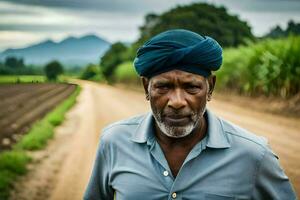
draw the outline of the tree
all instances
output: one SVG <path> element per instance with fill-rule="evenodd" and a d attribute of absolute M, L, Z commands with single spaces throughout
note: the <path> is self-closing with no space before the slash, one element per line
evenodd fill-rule
<path fill-rule="evenodd" d="M 100 79 L 102 78 L 103 79 L 102 75 L 100 71 L 100 69 L 98 65 L 90 64 L 86 66 L 83 71 L 80 77 L 81 79 L 88 80 L 92 80 L 98 77 Z"/>
<path fill-rule="evenodd" d="M 124 61 L 124 56 L 126 52 L 127 48 L 123 43 L 119 42 L 113 44 L 110 48 L 104 55 L 101 59 L 100 64 L 103 74 L 108 80 L 112 78 L 111 77 L 114 71 L 118 65 Z"/>
<path fill-rule="evenodd" d="M 18 68 L 23 68 L 25 67 L 24 62 L 22 58 L 10 57 L 6 57 L 5 62 L 4 66 L 5 64 L 5 66 L 13 69 Z"/>
<path fill-rule="evenodd" d="M 287 26 L 286 32 L 289 34 L 300 35 L 300 23 L 296 23 L 292 20 L 291 19 L 288 23 L 288 28 Z"/>
<path fill-rule="evenodd" d="M 58 75 L 62 74 L 63 72 L 63 66 L 57 61 L 53 61 L 49 63 L 45 66 L 44 70 L 48 79 L 51 80 L 56 80 Z"/>
<path fill-rule="evenodd" d="M 148 14 L 145 18 L 145 23 L 140 29 L 141 35 L 138 41 L 139 45 L 143 43 L 151 37 L 161 32 L 171 29 L 176 29 L 180 28 L 187 29 L 193 31 L 202 35 L 207 35 L 212 37 L 218 41 L 223 47 L 230 46 L 236 46 L 244 43 L 245 38 L 255 39 L 253 35 L 250 28 L 246 22 L 240 20 L 237 16 L 229 15 L 224 7 L 215 7 L 215 6 L 203 3 L 195 3 L 190 5 L 184 6 L 179 6 L 164 13 L 160 15 L 152 14 L 154 13 Z"/>
<path fill-rule="evenodd" d="M 292 20 L 291 19 L 288 23 L 286 30 L 281 29 L 281 27 L 277 25 L 277 26 L 271 29 L 269 33 L 264 36 L 264 38 L 279 38 L 286 37 L 292 34 L 293 35 L 300 35 L 300 23 L 296 23 Z"/>

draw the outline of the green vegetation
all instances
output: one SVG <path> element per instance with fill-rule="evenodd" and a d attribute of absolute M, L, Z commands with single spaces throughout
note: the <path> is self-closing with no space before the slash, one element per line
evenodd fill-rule
<path fill-rule="evenodd" d="M 114 72 L 116 67 L 124 61 L 124 53 L 126 53 L 126 51 L 127 47 L 123 44 L 119 42 L 116 43 L 111 46 L 111 47 L 105 54 L 101 59 L 100 63 L 101 69 L 103 73 L 107 80 L 111 80 L 111 77 Z"/>
<path fill-rule="evenodd" d="M 203 3 L 196 3 L 184 6 L 178 6 L 166 12 L 159 15 L 154 13 L 149 14 L 145 16 L 145 21 L 144 25 L 140 27 L 140 38 L 129 46 L 127 46 L 119 42 L 112 45 L 111 47 L 102 58 L 100 64 L 102 70 L 105 77 L 109 82 L 113 81 L 113 77 L 117 66 L 122 63 L 133 60 L 137 50 L 142 44 L 153 36 L 161 32 L 171 29 L 187 29 L 198 33 L 202 35 L 209 35 L 218 41 L 223 47 L 236 46 L 247 43 L 245 42 L 255 40 L 250 28 L 246 22 L 242 21 L 236 16 L 230 15 L 224 7 L 215 7 L 215 6 Z"/>
<path fill-rule="evenodd" d="M 11 68 L 21 68 L 25 67 L 24 60 L 22 58 L 18 59 L 20 58 L 11 57 L 7 57 L 5 60 L 5 61 L 4 65 Z"/>
<path fill-rule="evenodd" d="M 18 149 L 35 150 L 40 149 L 46 145 L 48 139 L 52 138 L 53 136 L 53 132 L 54 126 L 49 122 L 45 120 L 43 120 L 34 124 L 29 132 L 25 135 L 24 135 L 22 139 L 15 147 Z"/>
<path fill-rule="evenodd" d="M 48 80 L 56 81 L 58 76 L 58 75 L 62 74 L 64 70 L 63 71 L 63 66 L 57 61 L 52 61 L 46 65 L 44 69 L 45 71 L 46 76 Z"/>
<path fill-rule="evenodd" d="M 52 111 L 46 115 L 43 119 L 34 124 L 28 133 L 14 146 L 12 151 L 2 152 L 0 155 L 0 199 L 8 199 L 9 193 L 9 189 L 11 188 L 12 184 L 18 176 L 23 174 L 27 172 L 26 166 L 30 161 L 31 159 L 26 153 L 27 150 L 33 150 L 42 149 L 46 145 L 48 140 L 53 137 L 54 131 L 54 127 L 62 123 L 63 122 L 65 113 L 75 104 L 76 98 L 80 92 L 81 88 L 77 86 L 76 90 L 64 101 L 60 104 Z"/>
<path fill-rule="evenodd" d="M 5 83 L 42 83 L 46 81 L 46 77 L 41 75 L 0 75 L 0 84 Z"/>
<path fill-rule="evenodd" d="M 180 28 L 187 29 L 193 31 L 202 35 L 209 35 L 215 39 L 224 47 L 232 46 L 236 46 L 245 42 L 245 39 L 254 39 L 250 28 L 246 22 L 242 21 L 236 16 L 228 14 L 227 10 L 223 7 L 216 7 L 216 6 L 204 3 L 195 3 L 190 5 L 182 6 L 177 6 L 177 7 L 159 15 L 155 14 L 148 14 L 145 18 L 145 23 L 140 29 L 141 33 L 141 37 L 139 38 L 138 43 L 141 44 L 155 35 L 164 31 L 171 29 L 176 29 Z"/>
<path fill-rule="evenodd" d="M 7 199 L 9 195 L 9 191 L 10 187 L 18 175 L 21 175 L 27 173 L 26 164 L 30 162 L 30 157 L 24 153 L 26 152 L 13 150 L 13 151 L 8 152 L 4 152 L 0 154 L 0 199 Z"/>
<path fill-rule="evenodd" d="M 217 89 L 234 91 L 244 95 L 257 95 L 274 96 L 284 98 L 288 98 L 297 94 L 300 89 L 300 41 L 299 36 L 293 36 L 290 34 L 299 35 L 300 25 L 292 21 L 289 22 L 285 31 L 278 27 L 265 36 L 275 38 L 282 37 L 286 37 L 281 39 L 264 39 L 260 41 L 253 36 L 250 28 L 247 23 L 242 21 L 236 16 L 230 15 L 224 7 L 217 7 L 203 3 L 195 3 L 188 5 L 176 7 L 162 14 L 157 14 L 153 13 L 146 15 L 144 25 L 140 27 L 140 38 L 129 46 L 118 43 L 109 50 L 101 60 L 101 66 L 103 70 L 105 78 L 111 82 L 137 83 L 138 78 L 135 73 L 132 64 L 136 51 L 142 44 L 153 36 L 159 33 L 170 29 L 183 28 L 205 35 L 209 35 L 218 41 L 224 49 L 224 59 L 222 69 L 217 72 L 218 78 L 217 85 Z"/>
<path fill-rule="evenodd" d="M 237 48 L 228 48 L 224 50 L 224 55 L 223 64 L 220 70 L 216 73 L 217 77 L 217 84 L 216 88 L 220 91 L 233 91 L 243 95 L 248 95 L 257 96 L 261 95 L 268 96 L 274 96 L 282 98 L 289 98 L 299 93 L 300 89 L 300 36 L 292 36 L 282 39 L 269 39 L 256 43 L 251 43 L 247 46 L 241 46 Z M 114 81 L 119 82 L 136 84 L 140 81 L 135 71 L 131 61 L 118 65 L 113 75 Z"/>
<path fill-rule="evenodd" d="M 80 93 L 80 89 L 78 85 L 74 93 L 70 95 L 70 97 L 64 101 L 64 102 L 57 106 L 54 110 L 49 113 L 40 121 L 34 124 L 30 131 L 26 134 L 16 146 L 17 149 L 34 150 L 40 149 L 44 147 L 46 144 L 48 139 L 52 138 L 54 133 L 54 127 L 60 125 L 64 120 L 64 116 L 67 111 L 75 104 L 77 95 Z"/>
<path fill-rule="evenodd" d="M 43 73 L 41 69 L 40 68 L 29 65 L 25 65 L 24 60 L 21 58 L 12 57 L 8 57 L 4 60 L 4 64 L 0 62 L 0 75 L 42 75 Z"/>
<path fill-rule="evenodd" d="M 217 74 L 218 79 L 217 84 L 217 89 L 228 90 L 233 90 L 245 95 L 255 95 L 278 96 L 283 98 L 290 97 L 296 94 L 300 91 L 300 36 L 291 36 L 284 39 L 269 39 L 255 44 L 251 44 L 246 47 L 240 47 L 236 49 L 226 49 L 224 52 L 224 60 L 222 68 Z"/>
<path fill-rule="evenodd" d="M 3 152 L 0 156 L 0 169 L 3 170 L 8 170 L 16 173 L 17 174 L 23 174 L 26 172 L 26 168 L 24 164 L 31 160 L 30 159 L 24 152 L 20 151 L 12 151 L 8 152 Z"/>
<path fill-rule="evenodd" d="M 296 23 L 292 20 L 291 19 L 288 23 L 287 28 L 284 30 L 279 26 L 278 25 L 272 29 L 269 33 L 264 36 L 264 38 L 279 38 L 286 37 L 290 35 L 300 35 L 300 23 Z"/>
<path fill-rule="evenodd" d="M 105 79 L 103 74 L 99 66 L 94 64 L 90 64 L 84 68 L 80 76 L 80 78 L 85 80 L 100 81 L 104 81 Z"/>
<path fill-rule="evenodd" d="M 129 83 L 127 84 L 134 83 L 132 84 L 140 83 L 140 80 L 137 73 L 136 72 L 133 66 L 133 63 L 131 62 L 126 62 L 117 66 L 117 67 L 114 74 L 114 79 L 116 82 Z"/>

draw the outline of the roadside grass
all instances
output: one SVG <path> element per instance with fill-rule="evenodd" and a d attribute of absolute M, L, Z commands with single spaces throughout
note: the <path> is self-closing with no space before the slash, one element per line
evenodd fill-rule
<path fill-rule="evenodd" d="M 64 117 L 66 112 L 74 105 L 76 101 L 76 97 L 77 97 L 81 90 L 79 86 L 77 86 L 74 92 L 62 103 L 57 106 L 54 110 L 49 113 L 40 121 L 39 121 L 33 125 L 30 131 L 16 144 L 14 148 L 18 149 L 29 150 L 35 150 L 42 149 L 46 144 L 49 139 L 53 137 L 54 133 L 54 128 L 59 125 L 64 121 L 65 117 Z"/>
<path fill-rule="evenodd" d="M 45 76 L 39 75 L 0 75 L 0 84 L 11 83 L 43 83 L 47 80 Z"/>
<path fill-rule="evenodd" d="M 2 200 L 8 199 L 9 195 L 9 190 L 11 186 L 17 177 L 18 176 L 25 174 L 27 172 L 26 165 L 28 163 L 32 160 L 31 159 L 24 151 L 11 150 L 13 151 L 4 152 L 0 154 L 0 199 L 4 199 Z"/>
<path fill-rule="evenodd" d="M 49 113 L 41 120 L 35 123 L 31 128 L 28 133 L 24 135 L 22 139 L 16 144 L 14 145 L 12 150 L 0 153 L 0 199 L 4 200 L 9 198 L 9 191 L 17 177 L 26 173 L 27 171 L 26 165 L 32 160 L 30 156 L 25 153 L 29 150 L 36 150 L 44 148 L 46 145 L 48 140 L 54 136 L 54 128 L 59 125 L 64 121 L 64 117 L 67 111 L 76 103 L 76 99 L 81 90 L 81 89 L 78 85 L 74 92 L 65 100 L 61 103 Z"/>
<path fill-rule="evenodd" d="M 53 132 L 54 126 L 49 122 L 45 120 L 41 120 L 34 124 L 29 132 L 25 135 L 23 137 L 14 147 L 16 150 L 36 150 L 40 149 L 46 145 L 48 139 L 52 138 L 54 133 Z"/>

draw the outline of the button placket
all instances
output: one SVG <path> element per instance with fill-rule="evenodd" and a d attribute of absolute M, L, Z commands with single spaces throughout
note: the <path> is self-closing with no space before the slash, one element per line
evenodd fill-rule
<path fill-rule="evenodd" d="M 174 179 L 171 173 L 166 159 L 165 158 L 163 153 L 157 142 L 156 143 L 154 140 L 149 149 L 152 157 L 155 158 L 152 160 L 156 162 L 152 163 L 154 164 L 154 169 L 157 170 L 155 174 L 158 178 L 162 184 L 166 189 L 166 192 L 170 193 L 171 190 L 173 186 L 174 180 Z M 166 173 L 168 173 L 167 175 L 166 177 Z M 169 193 L 169 196 L 171 199 L 170 195 Z"/>

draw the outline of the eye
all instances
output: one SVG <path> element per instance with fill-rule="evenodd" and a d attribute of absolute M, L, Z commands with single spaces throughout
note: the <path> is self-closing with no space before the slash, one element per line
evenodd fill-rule
<path fill-rule="evenodd" d="M 166 84 L 159 84 L 155 86 L 155 90 L 156 89 L 158 93 L 163 93 L 161 94 L 166 93 L 169 91 L 170 87 L 170 85 Z"/>
<path fill-rule="evenodd" d="M 186 85 L 185 89 L 188 93 L 195 94 L 201 91 L 202 87 L 199 85 Z"/>

